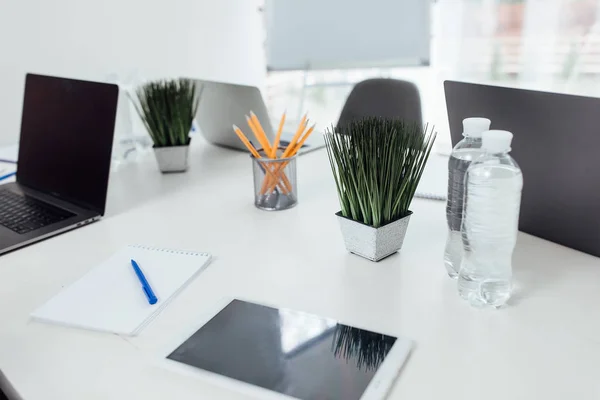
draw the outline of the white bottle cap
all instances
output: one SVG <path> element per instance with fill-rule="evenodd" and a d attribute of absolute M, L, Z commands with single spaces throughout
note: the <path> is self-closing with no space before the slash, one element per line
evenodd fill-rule
<path fill-rule="evenodd" d="M 511 151 L 511 144 L 513 136 L 512 132 L 501 130 L 490 130 L 483 133 L 482 138 L 482 148 L 491 153 L 505 153 Z"/>
<path fill-rule="evenodd" d="M 491 122 L 489 119 L 485 118 L 475 117 L 470 118 L 463 119 L 463 136 L 468 137 L 477 137 L 475 138 L 481 137 L 482 133 L 489 130 Z"/>

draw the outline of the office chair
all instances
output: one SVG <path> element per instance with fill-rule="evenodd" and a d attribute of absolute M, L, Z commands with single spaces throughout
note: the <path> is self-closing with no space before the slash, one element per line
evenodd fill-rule
<path fill-rule="evenodd" d="M 353 88 L 346 101 L 337 124 L 338 129 L 354 120 L 366 117 L 377 116 L 392 118 L 400 118 L 406 121 L 414 121 L 422 125 L 422 116 L 420 96 L 418 88 L 411 82 L 393 79 L 386 79 L 379 78 L 375 79 L 370 79 L 360 82 Z"/>

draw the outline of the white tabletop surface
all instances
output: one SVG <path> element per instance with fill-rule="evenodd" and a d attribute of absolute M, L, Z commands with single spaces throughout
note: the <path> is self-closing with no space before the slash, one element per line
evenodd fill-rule
<path fill-rule="evenodd" d="M 59 399 L 244 399 L 245 395 L 160 368 L 153 361 L 160 350 L 192 325 L 205 304 L 210 306 L 224 297 L 240 297 L 328 316 L 363 327 L 407 336 L 417 345 L 391 391 L 389 399 L 600 399 L 600 259 L 521 233 L 514 257 L 515 278 L 518 288 L 508 307 L 496 311 L 471 308 L 457 296 L 455 282 L 447 278 L 442 261 L 446 232 L 443 202 L 415 199 L 410 209 L 414 210 L 402 252 L 376 264 L 346 252 L 334 214 L 339 208 L 325 150 L 305 155 L 298 160 L 300 204 L 294 209 L 277 213 L 260 211 L 253 206 L 251 163 L 245 154 L 208 146 L 199 137 L 191 150 L 191 169 L 185 174 L 161 175 L 150 153 L 140 163 L 125 166 L 111 177 L 108 214 L 102 221 L 0 257 L 0 369 L 26 400 Z M 30 312 L 124 245 L 132 243 L 211 252 L 215 258 L 211 266 L 186 288 L 138 337 L 131 338 L 47 325 L 29 320 Z M 265 242 L 271 250 L 265 256 Z"/>

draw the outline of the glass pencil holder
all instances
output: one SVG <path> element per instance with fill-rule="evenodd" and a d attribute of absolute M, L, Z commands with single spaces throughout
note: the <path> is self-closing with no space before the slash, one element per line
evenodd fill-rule
<path fill-rule="evenodd" d="M 294 207 L 297 203 L 297 187 L 296 164 L 296 156 L 285 158 L 271 159 L 266 157 L 263 151 L 260 151 L 261 159 L 252 156 L 255 202 L 255 206 L 260 209 L 270 211 L 278 211 L 288 209 Z"/>

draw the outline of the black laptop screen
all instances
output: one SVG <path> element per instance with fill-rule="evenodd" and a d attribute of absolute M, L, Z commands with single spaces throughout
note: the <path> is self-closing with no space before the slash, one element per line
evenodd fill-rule
<path fill-rule="evenodd" d="M 22 115 L 21 132 L 17 177 L 19 183 L 64 199 L 104 214 L 105 207 L 116 113 L 118 89 L 115 85 L 27 74 Z"/>

